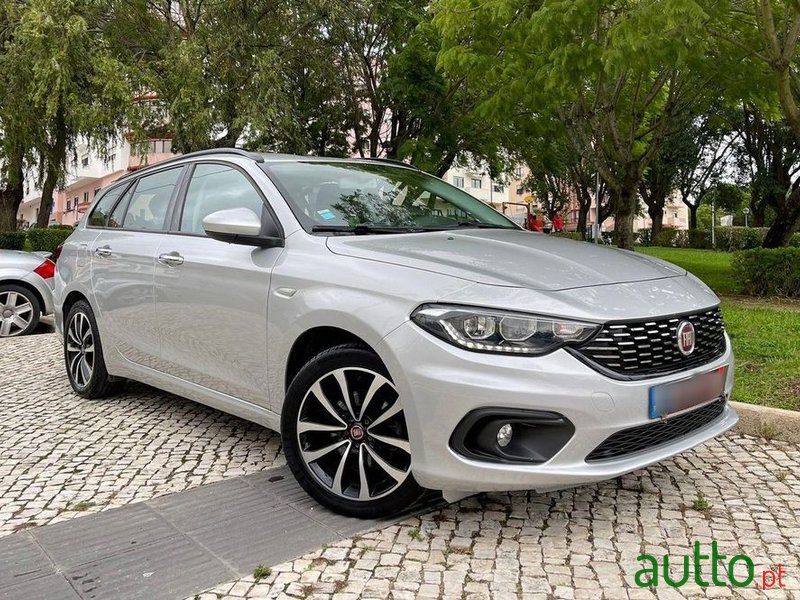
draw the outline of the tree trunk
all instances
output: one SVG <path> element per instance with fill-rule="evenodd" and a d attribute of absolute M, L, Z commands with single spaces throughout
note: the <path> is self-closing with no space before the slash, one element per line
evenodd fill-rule
<path fill-rule="evenodd" d="M 632 250 L 634 245 L 635 238 L 633 228 L 634 220 L 637 208 L 637 186 L 634 184 L 622 187 L 615 196 L 614 201 L 614 217 L 615 221 L 614 232 L 614 244 L 620 248 Z"/>
<path fill-rule="evenodd" d="M 787 246 L 793 233 L 800 222 L 800 181 L 795 183 L 795 186 L 790 194 L 786 199 L 783 208 L 768 231 L 764 238 L 763 247 L 768 248 L 776 248 Z"/>
<path fill-rule="evenodd" d="M 651 219 L 651 239 L 655 244 L 655 241 L 663 229 L 664 206 L 660 202 L 648 207 L 648 213 Z"/>
<path fill-rule="evenodd" d="M 21 156 L 10 156 L 6 165 L 7 169 L 6 183 L 6 187 L 0 190 L 0 232 L 7 231 L 15 231 L 17 228 L 17 213 L 24 195 L 23 173 Z"/>
<path fill-rule="evenodd" d="M 586 204 L 580 203 L 579 206 L 577 227 L 576 231 L 581 234 L 582 239 L 586 240 L 586 232 L 589 210 L 590 212 L 590 204 Z"/>
<path fill-rule="evenodd" d="M 46 157 L 46 174 L 43 186 L 37 222 L 37 226 L 46 228 L 49 224 L 49 220 L 53 199 L 53 193 L 60 177 L 66 160 L 66 141 L 67 133 L 63 104 L 57 109 L 55 128 L 55 140 Z"/>

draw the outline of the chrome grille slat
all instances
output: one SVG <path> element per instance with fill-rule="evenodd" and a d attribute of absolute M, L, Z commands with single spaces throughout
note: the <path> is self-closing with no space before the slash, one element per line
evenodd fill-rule
<path fill-rule="evenodd" d="M 716 308 L 679 318 L 669 317 L 662 319 L 605 325 L 596 337 L 577 349 L 589 362 L 624 376 L 640 377 L 673 373 L 705 364 L 721 356 L 725 351 L 724 326 L 720 309 Z M 689 356 L 682 355 L 677 346 L 677 325 L 684 320 L 688 320 L 695 326 L 696 338 L 695 351 Z"/>

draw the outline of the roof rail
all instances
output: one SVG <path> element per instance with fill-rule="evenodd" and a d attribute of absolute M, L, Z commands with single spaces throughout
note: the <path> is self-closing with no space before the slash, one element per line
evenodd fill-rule
<path fill-rule="evenodd" d="M 407 163 L 401 160 L 397 159 L 382 157 L 364 157 L 363 160 L 378 162 L 382 162 L 384 163 L 407 167 L 416 170 L 421 171 L 421 169 L 413 164 Z"/>
<path fill-rule="evenodd" d="M 225 147 L 221 148 L 213 148 L 196 151 L 185 154 L 180 154 L 165 160 L 139 168 L 124 175 L 116 181 L 120 181 L 144 171 L 170 164 L 177 161 L 198 156 L 216 155 L 223 154 L 240 156 L 252 159 L 257 162 L 264 162 L 264 156 L 258 153 L 252 152 L 240 148 Z"/>

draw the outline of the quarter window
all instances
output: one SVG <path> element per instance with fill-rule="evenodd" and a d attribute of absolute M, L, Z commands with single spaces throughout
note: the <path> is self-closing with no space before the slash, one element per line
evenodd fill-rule
<path fill-rule="evenodd" d="M 186 195 L 180 223 L 180 231 L 195 234 L 204 234 L 202 222 L 206 216 L 220 210 L 235 208 L 248 208 L 260 217 L 263 209 L 263 200 L 250 182 L 241 172 L 229 166 L 217 164 L 198 164 L 195 168 Z"/>
<path fill-rule="evenodd" d="M 122 228 L 147 231 L 157 231 L 162 229 L 171 198 L 177 185 L 182 171 L 182 167 L 163 171 L 143 177 L 137 182 L 125 215 Z"/>
<path fill-rule="evenodd" d="M 90 216 L 88 221 L 88 225 L 94 227 L 105 227 L 108 216 L 117 200 L 126 186 L 121 186 L 108 191 L 104 194 L 97 203 Z"/>

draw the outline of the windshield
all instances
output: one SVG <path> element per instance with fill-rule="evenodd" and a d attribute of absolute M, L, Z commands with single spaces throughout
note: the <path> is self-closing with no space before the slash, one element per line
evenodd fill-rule
<path fill-rule="evenodd" d="M 293 161 L 268 164 L 264 167 L 304 227 L 313 231 L 379 233 L 410 231 L 422 231 L 463 227 L 491 227 L 519 229 L 514 223 L 479 200 L 437 178 L 415 170 L 383 164 L 371 164 L 356 162 Z"/>

